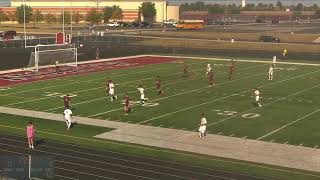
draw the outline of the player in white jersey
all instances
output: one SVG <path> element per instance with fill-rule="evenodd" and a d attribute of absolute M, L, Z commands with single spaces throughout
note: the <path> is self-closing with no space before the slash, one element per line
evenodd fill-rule
<path fill-rule="evenodd" d="M 146 98 L 144 93 L 144 89 L 140 84 L 138 88 L 138 89 L 140 93 L 140 96 L 142 104 L 143 104 L 149 99 L 147 98 Z"/>
<path fill-rule="evenodd" d="M 260 99 L 260 90 L 259 92 L 258 88 L 255 88 L 254 93 L 256 103 L 258 107 L 262 107 L 262 106 L 259 101 Z"/>
<path fill-rule="evenodd" d="M 273 76 L 274 66 L 273 64 L 271 65 L 269 65 L 268 79 L 269 80 L 273 80 Z"/>
<path fill-rule="evenodd" d="M 117 98 L 117 96 L 115 94 L 115 86 L 111 80 L 110 81 L 108 85 L 109 87 L 109 94 L 111 98 L 110 102 L 111 101 L 118 99 Z"/>
<path fill-rule="evenodd" d="M 66 110 L 65 108 L 64 114 L 64 118 L 66 122 L 67 128 L 68 129 L 70 129 L 72 123 L 71 118 L 72 120 L 72 112 L 68 107 Z"/>
<path fill-rule="evenodd" d="M 200 138 L 205 138 L 206 133 L 206 129 L 207 121 L 205 117 L 205 115 L 202 111 L 200 119 L 199 135 Z"/>
<path fill-rule="evenodd" d="M 276 56 L 273 56 L 273 59 L 272 64 L 275 69 L 277 58 Z"/>
<path fill-rule="evenodd" d="M 211 64 L 207 64 L 206 75 L 208 75 L 210 73 L 212 69 Z"/>

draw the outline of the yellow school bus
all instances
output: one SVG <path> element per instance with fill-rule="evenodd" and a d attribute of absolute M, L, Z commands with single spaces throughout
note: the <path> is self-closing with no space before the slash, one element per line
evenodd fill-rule
<path fill-rule="evenodd" d="M 175 28 L 179 30 L 182 29 L 203 29 L 204 27 L 204 21 L 202 20 L 183 20 L 185 21 L 181 21 L 177 23 L 175 27 L 177 27 Z"/>

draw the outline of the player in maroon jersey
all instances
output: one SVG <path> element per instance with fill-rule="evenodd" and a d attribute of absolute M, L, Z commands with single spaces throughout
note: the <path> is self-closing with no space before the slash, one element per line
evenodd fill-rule
<path fill-rule="evenodd" d="M 212 68 L 211 71 L 210 70 L 208 74 L 209 80 L 209 86 L 213 86 L 214 84 L 214 74 Z"/>
<path fill-rule="evenodd" d="M 131 112 L 130 100 L 129 99 L 128 95 L 125 95 L 125 101 L 124 99 L 125 103 L 125 108 L 124 106 L 125 113 L 127 113 Z"/>
<path fill-rule="evenodd" d="M 233 75 L 235 71 L 235 67 L 234 60 L 232 59 L 230 64 L 229 67 L 229 80 L 232 80 Z"/>
<path fill-rule="evenodd" d="M 163 90 L 161 88 L 161 83 L 160 76 L 157 76 L 156 83 L 156 90 L 157 88 L 158 95 L 162 95 L 163 94 Z"/>
<path fill-rule="evenodd" d="M 70 99 L 69 94 L 67 94 L 63 97 L 64 105 L 65 109 L 70 109 L 70 105 L 71 97 Z"/>
<path fill-rule="evenodd" d="M 187 64 L 185 62 L 183 65 L 183 76 L 186 77 L 188 76 L 188 68 L 189 68 Z"/>

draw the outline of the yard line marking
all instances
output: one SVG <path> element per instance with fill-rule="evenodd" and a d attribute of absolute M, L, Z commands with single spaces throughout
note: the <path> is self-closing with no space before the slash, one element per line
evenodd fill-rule
<path fill-rule="evenodd" d="M 227 96 L 210 101 L 209 101 L 195 105 L 185 108 L 169 113 L 158 116 L 144 121 L 137 123 L 140 124 L 151 121 L 157 119 L 174 114 L 191 109 L 201 106 L 209 104 L 215 102 L 235 96 L 245 93 L 249 91 L 252 91 L 252 89 L 251 89 L 240 92 L 232 94 Z M 286 81 L 287 81 L 301 77 L 315 73 L 319 72 L 320 70 L 319 70 L 308 73 L 296 76 L 282 80 L 271 83 L 269 83 L 265 85 L 259 86 L 261 87 L 268 86 L 280 83 Z M 206 126 L 210 126 L 210 125 L 219 123 L 224 121 L 227 119 L 229 119 L 235 116 L 231 116 L 227 118 L 216 122 L 208 125 Z M 250 109 L 247 111 L 250 111 L 258 108 L 252 108 L 254 109 Z M 243 112 L 242 113 L 238 113 L 238 114 L 242 114 Z M 320 86 L 320 83 L 319 85 L 316 86 Z M 284 98 L 279 98 L 282 99 Z M 263 72 L 262 74 L 264 74 Z M 247 112 L 246 110 L 245 112 Z"/>
<path fill-rule="evenodd" d="M 298 119 L 287 124 L 278 128 L 273 131 L 262 136 L 256 139 L 259 140 L 260 140 L 273 134 L 291 125 L 304 119 L 320 111 L 320 107 L 319 109 L 317 109 L 306 115 L 300 118 L 298 118 Z"/>
<path fill-rule="evenodd" d="M 98 80 L 102 80 L 107 78 L 105 77 L 101 78 L 98 78 L 87 80 L 82 81 L 76 80 L 72 83 L 65 83 L 60 85 L 50 86 L 45 87 L 41 88 L 34 89 L 22 91 L 17 92 L 13 93 L 4 94 L 0 94 L 0 97 L 4 96 L 8 96 L 23 93 L 30 92 L 40 90 L 53 88 L 63 86 L 76 84 L 83 83 L 99 81 L 97 83 L 101 82 Z M 172 68 L 172 66 L 164 68 L 158 68 L 151 70 L 140 71 L 133 73 L 122 73 L 111 77 L 118 77 L 132 75 L 144 73 L 149 72 L 157 71 L 161 70 L 168 69 Z M 189 63 L 189 65 L 192 64 L 200 64 L 199 62 L 195 62 L 193 63 Z M 63 76 L 62 78 L 58 78 L 52 79 L 50 80 L 55 80 L 64 78 Z M 102 71 L 98 73 L 102 73 L 106 71 Z M 69 80 L 67 81 L 71 81 L 73 80 Z M 40 81 L 35 81 L 38 82 Z M 138 66 L 137 68 L 139 68 Z M 116 68 L 115 70 L 117 70 Z M 81 75 L 83 75 L 82 73 Z M 86 73 L 85 75 L 87 75 Z M 77 76 L 79 76 L 78 74 Z M 48 80 L 47 78 L 46 80 Z M 33 83 L 35 83 L 34 81 Z"/>
<path fill-rule="evenodd" d="M 222 61 L 229 61 L 232 59 L 224 58 L 205 57 L 187 56 L 171 56 L 153 55 L 148 55 L 146 56 L 163 57 L 174 58 L 191 59 L 200 59 L 205 60 Z M 305 63 L 289 62 L 277 62 L 277 64 L 281 64 L 296 65 L 314 66 L 320 66 L 320 64 L 309 63 Z M 258 60 L 240 59 L 234 59 L 235 62 L 247 62 L 264 63 L 269 63 L 272 61 L 262 60 Z"/>
<path fill-rule="evenodd" d="M 32 100 L 25 101 L 4 105 L 2 106 L 8 106 L 20 104 L 36 101 L 45 99 L 54 98 L 58 98 L 55 96 L 49 96 L 47 97 L 40 98 L 34 99 L 30 99 Z M 86 89 L 78 91 L 70 92 L 71 93 L 76 93 L 85 92 L 98 89 L 103 88 L 105 88 L 105 86 L 101 87 L 98 87 Z M 130 83 L 138 81 L 150 79 L 151 79 L 155 77 L 151 77 L 147 78 L 141 79 L 129 81 L 117 84 L 115 85 L 121 85 Z M 181 74 L 181 72 L 177 72 L 179 73 L 173 73 L 169 75 Z M 197 70 L 201 70 L 204 68 L 200 68 Z"/>
<path fill-rule="evenodd" d="M 152 102 L 165 99 L 172 97 L 178 96 L 182 94 L 185 94 L 200 90 L 202 90 L 204 88 L 210 88 L 212 87 L 205 86 L 203 87 L 187 91 L 184 91 L 180 93 L 175 94 L 168 96 L 163 97 L 148 101 L 148 102 Z M 249 76 L 245 78 L 240 78 L 235 80 L 229 81 L 227 81 L 223 83 L 216 84 L 215 86 L 231 83 L 233 83 L 233 82 L 245 79 L 247 79 L 258 76 L 266 74 L 264 73 L 259 73 L 261 74 L 252 75 L 254 76 Z M 92 118 L 90 117 L 95 117 L 102 114 L 106 114 L 112 112 L 117 111 L 121 109 L 124 109 L 122 108 L 117 108 L 119 109 L 114 109 L 109 111 L 103 112 L 88 116 L 88 117 Z"/>

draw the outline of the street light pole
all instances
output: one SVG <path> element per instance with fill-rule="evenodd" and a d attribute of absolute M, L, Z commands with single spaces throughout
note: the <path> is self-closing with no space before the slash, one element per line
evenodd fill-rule
<path fill-rule="evenodd" d="M 25 0 L 23 0 L 23 9 L 24 23 L 24 47 L 25 49 L 27 45 L 26 40 L 26 12 L 25 8 L 26 4 L 25 5 Z"/>

